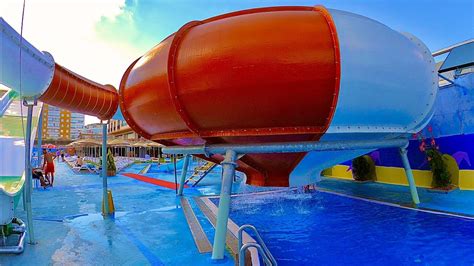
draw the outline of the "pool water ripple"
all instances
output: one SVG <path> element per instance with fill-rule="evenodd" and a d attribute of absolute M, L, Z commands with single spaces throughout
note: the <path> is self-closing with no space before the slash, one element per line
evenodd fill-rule
<path fill-rule="evenodd" d="M 259 230 L 270 249 L 281 265 L 441 265 L 474 265 L 474 220 L 416 211 L 320 192 L 308 194 L 300 194 L 295 191 L 286 192 L 269 194 L 255 194 L 243 197 L 234 197 L 232 202 L 231 217 L 237 224 L 253 224 Z"/>

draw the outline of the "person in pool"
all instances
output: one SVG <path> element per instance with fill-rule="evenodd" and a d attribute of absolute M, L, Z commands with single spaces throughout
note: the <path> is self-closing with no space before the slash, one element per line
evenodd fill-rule
<path fill-rule="evenodd" d="M 44 155 L 43 167 L 45 175 L 49 182 L 52 187 L 54 183 L 54 175 L 55 169 L 54 164 L 54 160 L 56 157 L 54 154 L 50 153 L 48 153 L 46 149 L 43 149 L 43 157 Z"/>

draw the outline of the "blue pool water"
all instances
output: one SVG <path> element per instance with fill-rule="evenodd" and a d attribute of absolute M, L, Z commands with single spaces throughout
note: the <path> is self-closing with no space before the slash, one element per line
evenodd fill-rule
<path fill-rule="evenodd" d="M 238 224 L 252 224 L 256 226 L 280 265 L 474 265 L 474 220 L 416 211 L 364 201 L 323 192 L 316 192 L 309 194 L 301 194 L 295 191 L 287 191 L 268 194 L 255 194 L 243 197 L 234 197 L 230 216 Z"/>

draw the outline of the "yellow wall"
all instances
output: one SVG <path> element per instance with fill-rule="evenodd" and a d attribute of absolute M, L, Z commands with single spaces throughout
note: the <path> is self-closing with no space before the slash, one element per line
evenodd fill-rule
<path fill-rule="evenodd" d="M 461 189 L 470 190 L 474 190 L 474 170 L 460 170 L 459 173 L 459 186 Z"/>
<path fill-rule="evenodd" d="M 336 178 L 353 180 L 352 173 L 352 171 L 347 171 L 349 168 L 349 166 L 343 165 L 337 165 L 333 167 L 332 168 L 331 177 L 335 177 Z"/>
<path fill-rule="evenodd" d="M 405 185 L 409 185 L 403 168 L 392 167 L 388 167 L 376 166 L 377 182 L 390 184 Z M 415 180 L 415 184 L 420 187 L 431 187 L 432 175 L 431 171 L 423 170 L 413 170 L 413 175 Z"/>
<path fill-rule="evenodd" d="M 403 168 L 392 167 L 376 166 L 376 182 L 389 184 L 402 185 L 408 185 L 405 173 Z M 352 180 L 352 171 L 347 171 L 349 168 L 349 166 L 343 165 L 337 165 L 324 171 L 323 175 L 330 177 L 344 179 L 348 180 Z M 459 170 L 459 188 L 465 190 L 474 190 L 474 170 Z M 413 170 L 413 174 L 415 179 L 416 186 L 428 188 L 431 187 L 432 179 L 432 175 L 431 171 L 427 170 Z"/>

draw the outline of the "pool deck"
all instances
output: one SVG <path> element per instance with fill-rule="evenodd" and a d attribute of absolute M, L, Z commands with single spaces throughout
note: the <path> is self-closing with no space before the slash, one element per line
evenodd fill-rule
<path fill-rule="evenodd" d="M 123 176 L 110 177 L 108 184 L 113 193 L 116 212 L 114 219 L 104 219 L 101 213 L 102 178 L 97 175 L 91 174 L 75 174 L 64 162 L 56 163 L 55 187 L 46 189 L 35 189 L 33 193 L 33 211 L 36 245 L 26 245 L 24 253 L 20 255 L 0 255 L 0 265 L 48 265 L 52 264 L 71 265 L 187 265 L 191 262 L 195 265 L 211 265 L 210 253 L 202 254 L 197 249 L 185 218 L 179 199 L 172 190 Z M 213 240 L 214 228 L 201 213 L 196 213 L 197 218 L 201 224 L 209 240 Z M 202 195 L 196 188 L 186 188 L 184 193 L 190 197 Z M 125 170 L 127 172 L 137 173 L 146 165 L 135 165 Z M 215 193 L 219 184 L 213 184 L 204 189 L 210 194 Z M 21 203 L 16 210 L 16 215 L 22 218 L 26 216 Z M 227 259 L 221 265 L 235 265 L 230 255 L 226 253 Z M 198 206 L 192 206 L 196 212 Z"/>
<path fill-rule="evenodd" d="M 336 192 L 347 195 L 408 206 L 412 206 L 412 201 L 410 192 L 407 186 L 385 184 L 374 182 L 364 183 L 360 183 L 348 180 L 332 178 L 324 178 L 317 183 L 317 187 L 327 190 Z M 420 200 L 419 208 L 444 212 L 474 217 L 474 191 L 470 190 L 460 190 L 458 189 L 448 193 L 440 193 L 424 188 L 418 188 L 418 192 Z"/>

